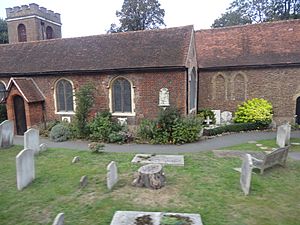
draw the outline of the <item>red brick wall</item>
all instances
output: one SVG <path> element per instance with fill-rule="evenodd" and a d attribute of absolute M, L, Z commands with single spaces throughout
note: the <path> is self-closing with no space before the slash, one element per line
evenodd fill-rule
<path fill-rule="evenodd" d="M 204 72 L 200 72 L 199 77 L 199 108 L 221 109 L 222 111 L 227 110 L 234 112 L 238 106 L 242 101 L 234 100 L 235 96 L 234 89 L 234 82 L 232 78 L 237 74 L 243 74 L 247 80 L 246 85 L 246 90 L 245 95 L 246 99 L 256 98 L 255 97 L 267 99 L 273 104 L 274 114 L 274 118 L 279 124 L 286 120 L 293 122 L 296 108 L 296 99 L 300 94 L 300 86 L 299 82 L 300 68 L 271 68 L 269 69 L 247 69 L 236 71 L 226 71 Z M 214 77 L 218 74 L 222 74 L 226 81 L 226 93 L 223 99 L 217 98 L 213 95 L 218 92 L 215 89 Z"/>

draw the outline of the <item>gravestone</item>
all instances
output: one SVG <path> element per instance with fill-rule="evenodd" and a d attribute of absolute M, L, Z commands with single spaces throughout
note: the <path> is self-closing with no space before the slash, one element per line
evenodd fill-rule
<path fill-rule="evenodd" d="M 118 177 L 117 166 L 115 162 L 113 160 L 112 163 L 111 161 L 107 167 L 107 187 L 110 191 L 112 189 L 114 185 L 118 182 Z"/>
<path fill-rule="evenodd" d="M 232 118 L 232 113 L 228 111 L 225 111 L 221 113 L 221 123 L 223 124 L 227 124 L 231 122 Z"/>
<path fill-rule="evenodd" d="M 252 158 L 250 154 L 245 154 L 242 165 L 241 169 L 240 180 L 240 184 L 243 191 L 245 195 L 248 195 L 250 190 L 251 182 L 252 171 L 253 167 Z"/>
<path fill-rule="evenodd" d="M 41 145 L 40 143 L 39 150 L 40 148 L 39 152 L 43 152 L 47 150 L 47 144 L 46 143 L 42 143 Z"/>
<path fill-rule="evenodd" d="M 56 217 L 52 225 L 64 225 L 64 213 L 59 213 Z"/>
<path fill-rule="evenodd" d="M 213 112 L 215 116 L 216 124 L 217 125 L 221 124 L 221 110 L 212 110 L 212 112 Z"/>
<path fill-rule="evenodd" d="M 123 126 L 127 125 L 127 118 L 117 118 L 118 122 L 121 126 Z"/>
<path fill-rule="evenodd" d="M 33 149 L 35 152 L 35 154 L 38 154 L 40 150 L 39 130 L 33 128 L 29 128 L 24 134 L 24 148 L 27 149 Z"/>
<path fill-rule="evenodd" d="M 18 190 L 21 190 L 31 183 L 35 178 L 35 173 L 34 154 L 34 150 L 30 149 L 23 149 L 16 157 L 16 162 L 17 182 L 17 186 Z"/>
<path fill-rule="evenodd" d="M 7 148 L 13 145 L 14 127 L 13 121 L 5 120 L 0 125 L 0 148 Z"/>
<path fill-rule="evenodd" d="M 153 212 L 131 211 L 116 211 L 110 224 L 111 225 L 134 225 L 138 224 L 138 225 L 142 224 L 149 225 L 158 225 L 162 224 L 162 222 L 166 217 L 171 219 L 174 222 L 171 224 L 181 224 L 186 225 L 184 224 L 195 225 L 203 225 L 200 214 L 180 213 L 173 213 L 157 212 Z M 182 221 L 175 222 L 174 223 L 175 218 Z"/>
<path fill-rule="evenodd" d="M 89 176 L 85 175 L 81 177 L 80 182 L 80 187 L 82 188 L 87 186 L 88 182 L 88 177 Z"/>
<path fill-rule="evenodd" d="M 72 161 L 73 164 L 79 162 L 80 160 L 79 156 L 75 156 Z"/>
<path fill-rule="evenodd" d="M 136 154 L 134 158 L 133 158 L 131 162 L 134 163 L 149 164 L 153 164 L 169 165 L 180 166 L 184 166 L 184 156 L 182 155 L 160 155 L 142 154 Z"/>
<path fill-rule="evenodd" d="M 208 115 L 204 121 L 207 125 L 211 125 L 210 124 L 212 121 Z"/>
<path fill-rule="evenodd" d="M 170 106 L 169 99 L 169 90 L 166 88 L 162 88 L 161 90 L 160 88 L 159 97 L 159 106 L 161 107 L 165 107 Z"/>
<path fill-rule="evenodd" d="M 284 124 L 278 127 L 277 129 L 276 144 L 281 148 L 287 145 L 289 145 L 290 141 L 290 138 L 291 128 L 290 124 L 286 123 L 288 124 Z"/>

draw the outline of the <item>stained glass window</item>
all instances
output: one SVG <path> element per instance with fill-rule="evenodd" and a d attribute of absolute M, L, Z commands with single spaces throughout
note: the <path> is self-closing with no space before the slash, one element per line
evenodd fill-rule
<path fill-rule="evenodd" d="M 74 108 L 73 103 L 73 91 L 72 84 L 68 81 L 64 79 L 63 79 L 59 81 L 58 82 L 56 86 L 56 95 L 57 107 L 57 111 L 64 111 L 68 112 L 69 111 L 73 111 Z"/>
<path fill-rule="evenodd" d="M 131 85 L 129 81 L 123 78 L 118 78 L 113 82 L 112 89 L 113 108 L 113 112 L 123 112 L 121 113 L 128 112 L 132 112 L 131 92 Z"/>

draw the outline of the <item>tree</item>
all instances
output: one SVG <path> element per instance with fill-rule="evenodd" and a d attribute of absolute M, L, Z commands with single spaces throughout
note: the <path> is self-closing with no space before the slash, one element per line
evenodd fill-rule
<path fill-rule="evenodd" d="M 221 17 L 215 20 L 212 27 L 222 27 L 234 25 L 250 24 L 255 23 L 259 23 L 269 21 L 283 20 L 294 19 L 300 18 L 300 0 L 234 0 L 230 5 L 230 6 L 225 13 L 221 15 Z"/>
<path fill-rule="evenodd" d="M 8 43 L 8 34 L 7 25 L 6 21 L 0 18 L 0 44 L 3 44 Z"/>
<path fill-rule="evenodd" d="M 124 0 L 121 11 L 116 11 L 116 15 L 119 19 L 120 26 L 113 23 L 108 31 L 108 33 L 124 32 L 129 31 L 133 31 L 149 29 L 156 29 L 161 26 L 165 26 L 164 19 L 165 12 L 164 9 L 161 9 L 158 0 Z"/>

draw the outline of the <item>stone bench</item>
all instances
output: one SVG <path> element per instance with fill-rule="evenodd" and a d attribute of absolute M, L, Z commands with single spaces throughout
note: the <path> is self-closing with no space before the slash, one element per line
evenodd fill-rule
<path fill-rule="evenodd" d="M 278 164 L 278 165 L 285 166 L 287 157 L 288 155 L 289 146 L 285 146 L 287 147 L 279 148 L 269 153 L 262 156 L 263 157 L 256 158 L 252 156 L 253 166 L 253 168 L 257 168 L 260 169 L 261 174 L 263 174 L 264 170 Z"/>

